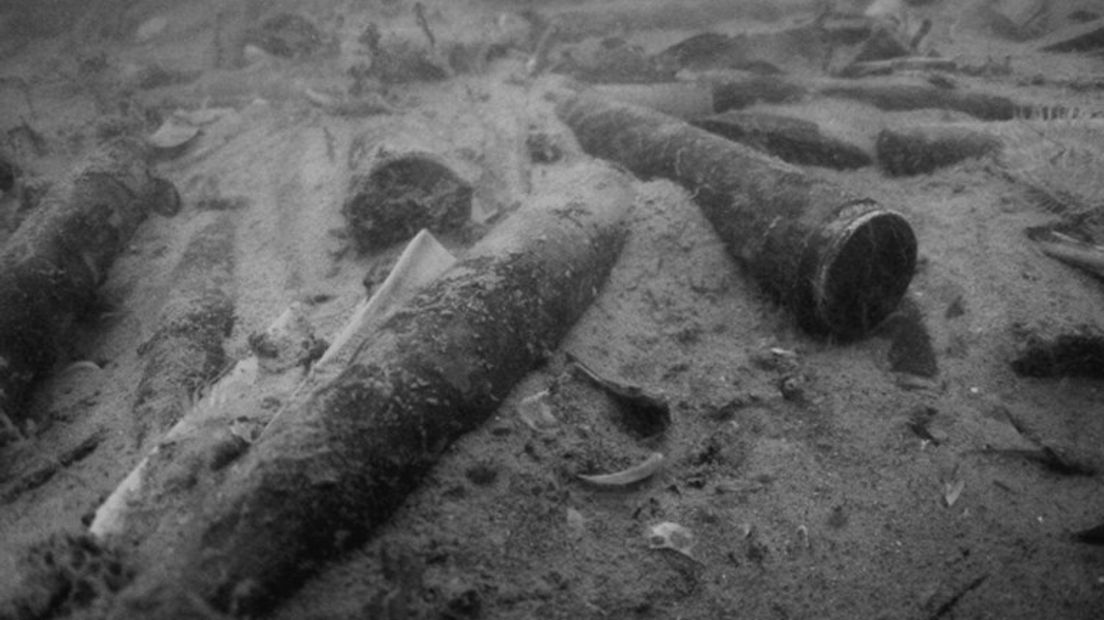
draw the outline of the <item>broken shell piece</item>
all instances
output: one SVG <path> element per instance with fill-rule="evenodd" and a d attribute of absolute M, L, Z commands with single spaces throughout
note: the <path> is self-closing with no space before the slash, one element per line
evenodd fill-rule
<path fill-rule="evenodd" d="M 168 19 L 163 16 L 155 16 L 143 22 L 136 30 L 135 37 L 138 42 L 146 42 L 160 35 L 165 31 L 169 24 Z"/>
<path fill-rule="evenodd" d="M 568 359 L 579 373 L 595 385 L 610 395 L 626 415 L 625 420 L 631 430 L 643 437 L 648 437 L 662 434 L 670 424 L 670 406 L 665 397 L 642 386 L 604 376 L 590 368 L 574 355 L 568 352 Z"/>
<path fill-rule="evenodd" d="M 156 131 L 147 138 L 148 143 L 153 147 L 164 152 L 171 152 L 175 154 L 198 136 L 200 130 L 191 124 L 171 116 L 169 116 Z"/>
<path fill-rule="evenodd" d="M 671 549 L 692 558 L 691 552 L 695 541 L 693 534 L 688 528 L 672 522 L 664 522 L 650 527 L 647 535 L 650 549 Z"/>
<path fill-rule="evenodd" d="M 965 483 L 965 479 L 960 471 L 959 464 L 956 464 L 948 470 L 941 473 L 940 480 L 942 487 L 942 498 L 944 503 L 947 508 L 953 507 L 959 498 L 964 489 Z"/>
<path fill-rule="evenodd" d="M 559 421 L 555 416 L 548 401 L 550 394 L 546 389 L 524 399 L 518 403 L 517 408 L 518 415 L 524 423 L 532 429 L 539 432 L 547 432 L 555 430 L 559 425 Z"/>
<path fill-rule="evenodd" d="M 202 108 L 194 110 L 178 110 L 173 113 L 173 117 L 187 124 L 197 127 L 212 124 L 226 116 L 230 116 L 236 113 L 232 108 Z"/>
<path fill-rule="evenodd" d="M 580 538 L 584 536 L 586 532 L 586 518 L 581 512 L 573 508 L 568 508 L 566 512 L 566 522 L 569 533 L 575 538 Z"/>
<path fill-rule="evenodd" d="M 331 114 L 339 116 L 360 117 L 382 114 L 395 114 L 400 111 L 390 104 L 379 93 L 367 93 L 359 97 L 353 98 L 331 94 L 306 87 L 303 92 L 306 99 L 312 104 Z"/>
<path fill-rule="evenodd" d="M 949 508 L 954 506 L 964 489 L 965 481 L 961 479 L 957 479 L 943 482 L 943 498 L 947 507 Z"/>
<path fill-rule="evenodd" d="M 602 475 L 578 475 L 580 479 L 594 485 L 608 487 L 624 487 L 649 478 L 661 469 L 665 460 L 663 454 L 657 452 L 652 454 L 643 462 L 621 471 Z"/>

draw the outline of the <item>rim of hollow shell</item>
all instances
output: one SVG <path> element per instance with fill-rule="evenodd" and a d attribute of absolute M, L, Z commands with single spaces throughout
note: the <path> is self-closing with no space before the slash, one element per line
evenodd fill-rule
<path fill-rule="evenodd" d="M 818 244 L 823 250 L 812 281 L 814 328 L 848 340 L 864 336 L 895 311 L 908 288 L 916 268 L 917 239 L 907 220 L 899 213 L 865 204 L 842 210 L 833 226 L 829 226 L 827 243 Z"/>

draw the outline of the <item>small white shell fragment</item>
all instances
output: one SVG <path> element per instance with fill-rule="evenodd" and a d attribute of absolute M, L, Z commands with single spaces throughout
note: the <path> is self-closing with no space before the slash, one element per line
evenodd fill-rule
<path fill-rule="evenodd" d="M 199 129 L 193 125 L 177 118 L 170 116 L 162 124 L 147 140 L 151 146 L 161 149 L 172 149 L 182 146 L 195 138 L 199 134 Z"/>
<path fill-rule="evenodd" d="M 649 528 L 647 535 L 650 549 L 671 549 L 692 558 L 691 552 L 695 542 L 693 533 L 687 528 L 674 522 L 663 522 Z"/>
<path fill-rule="evenodd" d="M 965 483 L 964 479 L 957 479 L 944 482 L 943 494 L 943 498 L 948 508 L 952 507 L 956 503 L 964 489 Z"/>
<path fill-rule="evenodd" d="M 555 416 L 548 401 L 550 395 L 548 390 L 543 390 L 520 401 L 516 408 L 519 416 L 524 423 L 532 429 L 539 432 L 548 432 L 556 429 L 559 425 L 559 421 Z"/>
<path fill-rule="evenodd" d="M 596 475 L 577 475 L 580 479 L 597 486 L 612 487 L 622 487 L 634 484 L 650 477 L 662 469 L 666 459 L 662 453 L 655 452 L 642 462 L 624 470 L 608 474 Z"/>
<path fill-rule="evenodd" d="M 568 530 L 573 538 L 581 538 L 586 532 L 586 518 L 581 512 L 573 508 L 568 508 L 566 512 L 566 522 Z"/>
<path fill-rule="evenodd" d="M 143 22 L 136 30 L 136 38 L 138 42 L 146 42 L 163 33 L 169 24 L 168 19 L 163 16 L 155 16 Z"/>
<path fill-rule="evenodd" d="M 246 44 L 243 49 L 243 57 L 247 66 L 272 58 L 272 56 L 256 45 L 250 44 Z"/>
<path fill-rule="evenodd" d="M 235 111 L 231 108 L 202 108 L 194 110 L 178 110 L 173 113 L 174 117 L 194 126 L 200 126 L 212 124 L 225 116 L 235 115 Z"/>

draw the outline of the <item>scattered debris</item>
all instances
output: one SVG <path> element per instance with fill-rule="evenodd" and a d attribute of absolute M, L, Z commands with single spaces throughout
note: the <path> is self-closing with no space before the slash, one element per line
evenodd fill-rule
<path fill-rule="evenodd" d="M 945 472 L 941 477 L 942 491 L 942 500 L 947 508 L 953 507 L 960 497 L 965 487 L 965 480 L 960 471 L 960 465 L 956 463 L 950 470 Z"/>
<path fill-rule="evenodd" d="M 158 15 L 150 18 L 141 23 L 135 31 L 135 40 L 143 44 L 163 34 L 169 25 L 168 19 L 162 15 Z"/>
<path fill-rule="evenodd" d="M 799 539 L 799 544 L 801 548 L 807 550 L 811 548 L 811 544 L 808 527 L 803 524 L 798 526 L 796 532 Z"/>
<path fill-rule="evenodd" d="M 638 464 L 618 472 L 599 475 L 576 475 L 580 479 L 597 487 L 618 488 L 627 487 L 647 479 L 659 472 L 663 467 L 665 460 L 663 453 L 654 452 L 646 459 Z"/>
<path fill-rule="evenodd" d="M 805 377 L 799 374 L 789 374 L 779 379 L 777 384 L 779 392 L 784 400 L 799 404 L 805 404 L 809 401 L 806 392 L 806 385 L 807 381 Z"/>
<path fill-rule="evenodd" d="M 1033 227 L 1025 230 L 1027 237 L 1031 240 L 1047 255 L 1095 276 L 1104 278 L 1104 246 L 1084 241 L 1062 232 L 1051 226 Z"/>
<path fill-rule="evenodd" d="M 948 508 L 952 507 L 956 503 L 964 489 L 965 484 L 965 480 L 958 478 L 949 480 L 943 482 L 943 500 Z"/>
<path fill-rule="evenodd" d="M 516 408 L 520 419 L 532 430 L 540 432 L 549 432 L 559 427 L 560 422 L 555 416 L 549 402 L 550 392 L 546 389 L 520 400 Z"/>
<path fill-rule="evenodd" d="M 641 438 L 655 437 L 665 432 L 670 423 L 670 406 L 663 395 L 652 392 L 641 386 L 609 378 L 597 373 L 572 354 L 568 353 L 568 359 L 574 368 L 582 375 L 613 398 L 622 409 L 625 416 L 625 425 Z"/>
<path fill-rule="evenodd" d="M 164 159 L 172 159 L 180 156 L 195 139 L 201 134 L 201 130 L 196 126 L 174 115 L 170 115 L 153 134 L 147 138 L 147 143 L 158 151 L 159 156 Z"/>
<path fill-rule="evenodd" d="M 911 412 L 906 423 L 907 427 L 918 437 L 925 441 L 929 441 L 938 446 L 939 445 L 946 442 L 948 438 L 946 432 L 938 429 L 932 429 L 931 425 L 939 411 L 931 407 L 918 407 Z"/>
<path fill-rule="evenodd" d="M 662 522 L 649 528 L 646 535 L 651 549 L 670 549 L 693 559 L 692 550 L 696 541 L 692 531 L 685 527 L 673 522 Z"/>
<path fill-rule="evenodd" d="M 576 539 L 580 539 L 586 532 L 586 517 L 577 509 L 569 507 L 566 511 L 566 523 L 569 533 Z"/>

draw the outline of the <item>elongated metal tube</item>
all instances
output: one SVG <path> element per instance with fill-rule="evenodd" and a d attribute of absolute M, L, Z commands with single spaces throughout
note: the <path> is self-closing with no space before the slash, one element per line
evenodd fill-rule
<path fill-rule="evenodd" d="M 85 310 L 116 259 L 151 209 L 163 209 L 179 200 L 171 184 L 152 177 L 140 148 L 134 141 L 123 140 L 105 146 L 83 160 L 49 190 L 38 207 L 9 238 L 0 253 L 0 421 L 25 419 L 23 407 L 34 382 L 56 361 L 56 341 L 61 340 L 71 321 Z"/>
<path fill-rule="evenodd" d="M 240 461 L 226 468 L 225 479 L 204 490 L 199 518 L 183 519 L 172 513 L 138 550 L 137 581 L 120 596 L 108 617 L 190 617 L 198 604 L 236 615 L 252 615 L 271 607 L 303 581 L 322 561 L 361 542 L 395 510 L 452 442 L 482 423 L 523 376 L 544 360 L 595 298 L 620 251 L 633 194 L 625 176 L 610 170 L 599 173 L 584 165 L 562 181 L 568 192 L 544 197 L 517 211 L 471 250 L 466 257 L 412 299 L 372 333 L 369 342 L 320 371 Z M 175 549 L 168 557 L 160 550 Z"/>
<path fill-rule="evenodd" d="M 592 155 L 617 162 L 642 177 L 672 179 L 688 189 L 733 256 L 741 260 L 761 286 L 794 312 L 800 325 L 811 332 L 846 338 L 861 337 L 891 313 L 907 290 L 915 267 L 917 242 L 909 223 L 898 213 L 882 208 L 873 200 L 851 194 L 800 169 L 657 112 L 584 93 L 560 93 L 556 113 L 574 131 L 582 147 Z"/>

